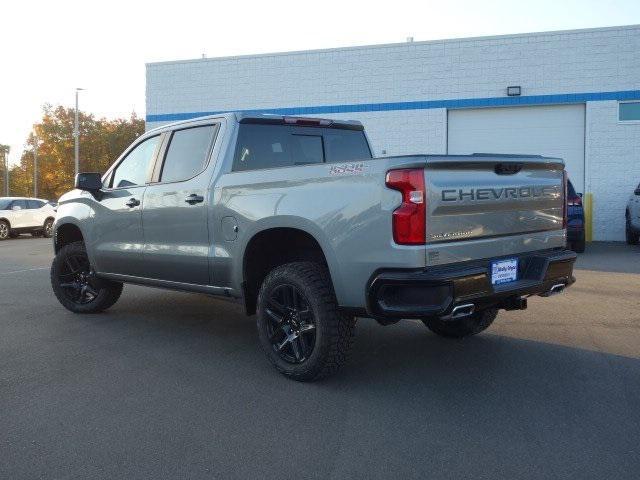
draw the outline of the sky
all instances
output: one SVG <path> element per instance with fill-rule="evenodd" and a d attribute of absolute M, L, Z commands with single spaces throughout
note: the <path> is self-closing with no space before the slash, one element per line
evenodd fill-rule
<path fill-rule="evenodd" d="M 395 1 L 299 0 L 168 1 L 116 0 L 52 1 L 8 0 L 3 3 L 0 25 L 0 144 L 11 145 L 10 162 L 18 162 L 33 124 L 41 117 L 43 103 L 73 107 L 76 87 L 86 88 L 80 95 L 80 109 L 100 117 L 127 117 L 134 111 L 143 118 L 145 113 L 145 63 L 158 61 L 249 54 L 400 42 L 411 36 L 416 41 L 636 24 L 640 24 L 640 0 L 501 0 Z"/>

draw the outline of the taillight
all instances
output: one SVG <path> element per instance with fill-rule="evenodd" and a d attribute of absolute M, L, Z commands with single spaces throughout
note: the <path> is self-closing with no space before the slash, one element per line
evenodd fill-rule
<path fill-rule="evenodd" d="M 392 220 L 394 241 L 398 244 L 407 245 L 416 245 L 425 244 L 426 234 L 426 203 L 424 173 L 424 169 L 400 169 L 388 171 L 386 178 L 386 184 L 389 188 L 400 191 L 402 195 L 402 203 L 393 213 Z"/>
<path fill-rule="evenodd" d="M 582 201 L 581 197 L 577 196 L 568 199 L 568 205 L 571 206 L 582 206 Z"/>
<path fill-rule="evenodd" d="M 566 229 L 568 225 L 568 178 L 566 170 L 563 170 L 563 229 Z"/>

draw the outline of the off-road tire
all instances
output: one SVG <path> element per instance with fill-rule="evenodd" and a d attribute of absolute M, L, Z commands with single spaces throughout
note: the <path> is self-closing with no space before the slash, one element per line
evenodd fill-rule
<path fill-rule="evenodd" d="M 482 311 L 476 312 L 471 315 L 454 320 L 430 319 L 422 320 L 425 324 L 432 332 L 444 337 L 453 338 L 462 338 L 480 333 L 488 328 L 496 318 L 498 311 L 497 309 L 487 309 Z"/>
<path fill-rule="evenodd" d="M 629 215 L 627 212 L 626 218 L 625 229 L 626 243 L 630 245 L 638 245 L 640 242 L 640 232 L 634 230 L 630 222 Z"/>
<path fill-rule="evenodd" d="M 74 242 L 61 248 L 56 255 L 53 260 L 50 272 L 50 277 L 53 290 L 56 297 L 63 306 L 74 313 L 97 313 L 107 309 L 116 303 L 122 293 L 123 287 L 122 283 L 113 282 L 96 278 L 92 289 L 98 293 L 92 300 L 87 303 L 79 303 L 72 300 L 61 285 L 60 275 L 66 261 L 71 257 L 77 258 L 83 256 L 88 259 L 84 243 L 82 242 Z"/>
<path fill-rule="evenodd" d="M 0 241 L 5 240 L 9 238 L 11 233 L 10 225 L 6 221 L 2 220 L 0 220 Z"/>
<path fill-rule="evenodd" d="M 299 381 L 313 381 L 334 374 L 347 360 L 348 354 L 353 342 L 356 318 L 339 311 L 329 274 L 325 266 L 312 262 L 295 262 L 282 265 L 271 271 L 262 283 L 258 294 L 257 307 L 257 325 L 259 341 L 269 360 L 280 373 L 289 378 Z M 269 319 L 266 312 L 268 300 L 275 289 L 284 285 L 293 286 L 303 293 L 312 315 L 315 326 L 315 343 L 309 356 L 301 363 L 292 363 L 285 361 L 276 350 L 270 338 L 268 325 Z"/>

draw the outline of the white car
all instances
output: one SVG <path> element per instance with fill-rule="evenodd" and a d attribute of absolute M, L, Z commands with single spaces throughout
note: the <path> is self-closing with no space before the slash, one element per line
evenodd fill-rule
<path fill-rule="evenodd" d="M 635 245 L 640 243 L 640 183 L 634 191 L 628 201 L 625 214 L 626 220 L 626 243 Z"/>
<path fill-rule="evenodd" d="M 30 233 L 34 236 L 40 236 L 51 237 L 53 229 L 53 225 L 56 213 L 54 206 L 50 204 L 47 200 L 34 198 L 16 197 L 0 197 L 0 240 L 4 240 L 10 237 L 15 238 L 21 233 Z"/>

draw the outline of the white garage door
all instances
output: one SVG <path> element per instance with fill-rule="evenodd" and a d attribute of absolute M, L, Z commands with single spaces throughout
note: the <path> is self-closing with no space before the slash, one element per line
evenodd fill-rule
<path fill-rule="evenodd" d="M 448 114 L 448 154 L 495 153 L 536 154 L 563 158 L 570 178 L 577 191 L 584 192 L 584 128 L 585 106 L 577 105 L 490 108 L 478 109 L 450 110 Z"/>

